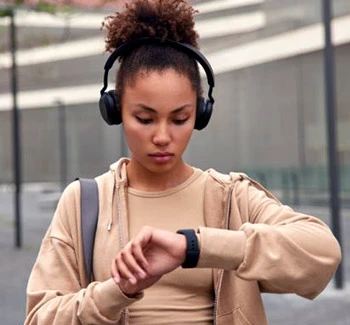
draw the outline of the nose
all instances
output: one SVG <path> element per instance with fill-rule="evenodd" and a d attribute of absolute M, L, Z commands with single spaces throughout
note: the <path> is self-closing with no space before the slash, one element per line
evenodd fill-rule
<path fill-rule="evenodd" d="M 161 122 L 163 123 L 159 123 L 156 127 L 153 138 L 153 143 L 158 146 L 162 146 L 162 147 L 166 146 L 170 143 L 171 139 L 171 136 L 170 127 L 167 122 Z"/>

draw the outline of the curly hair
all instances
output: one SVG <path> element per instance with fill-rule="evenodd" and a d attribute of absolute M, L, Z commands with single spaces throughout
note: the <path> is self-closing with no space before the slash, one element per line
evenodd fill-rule
<path fill-rule="evenodd" d="M 106 17 L 102 27 L 107 31 L 106 40 L 106 51 L 111 52 L 119 46 L 125 43 L 141 37 L 153 37 L 185 43 L 197 48 L 198 33 L 194 30 L 194 17 L 196 10 L 184 0 L 131 0 L 126 3 L 122 11 Z M 197 62 L 187 54 L 168 45 L 162 44 L 150 44 L 137 47 L 130 53 L 119 59 L 121 62 L 117 75 L 116 91 L 121 98 L 126 84 L 133 84 L 136 76 L 142 70 L 147 72 L 152 71 L 163 71 L 167 69 L 173 69 L 179 73 L 188 77 L 192 85 L 198 96 L 202 93 L 200 78 Z"/>
<path fill-rule="evenodd" d="M 107 29 L 106 46 L 106 51 L 110 52 L 123 43 L 127 42 L 140 37 L 157 37 L 163 39 L 167 39 L 192 45 L 194 47 L 198 47 L 197 41 L 198 37 L 198 33 L 194 29 L 194 15 L 197 11 L 184 0 L 135 0 L 125 4 L 125 8 L 122 12 L 118 12 L 113 16 L 107 16 L 102 26 Z"/>

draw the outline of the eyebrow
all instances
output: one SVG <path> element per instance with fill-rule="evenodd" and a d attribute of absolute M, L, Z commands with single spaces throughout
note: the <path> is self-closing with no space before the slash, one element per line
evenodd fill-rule
<path fill-rule="evenodd" d="M 152 113 L 157 114 L 158 112 L 154 109 L 143 104 L 137 104 L 137 106 L 144 110 L 149 112 Z M 185 104 L 187 105 L 184 105 L 172 111 L 171 114 L 175 114 L 178 113 L 191 106 L 190 104 Z"/>

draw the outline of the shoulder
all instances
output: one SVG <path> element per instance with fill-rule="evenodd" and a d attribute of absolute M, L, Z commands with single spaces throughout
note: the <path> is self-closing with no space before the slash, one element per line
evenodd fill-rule
<path fill-rule="evenodd" d="M 69 229 L 78 228 L 78 224 L 80 219 L 81 209 L 81 185 L 79 179 L 77 179 L 70 183 L 64 190 L 58 202 L 54 216 L 52 222 L 53 229 L 64 228 Z M 105 173 L 96 177 L 95 179 L 98 186 L 99 198 L 106 197 L 107 193 L 113 193 L 114 184 L 113 179 L 114 181 L 113 173 L 109 171 Z"/>
<path fill-rule="evenodd" d="M 214 206 L 220 202 L 226 202 L 232 194 L 236 195 L 237 191 L 243 191 L 238 187 L 244 186 L 248 186 L 247 181 L 245 185 L 242 183 L 244 179 L 244 174 L 238 173 L 234 173 L 224 174 L 213 169 L 210 169 L 205 172 L 209 174 L 206 181 L 205 192 L 205 201 L 210 203 L 214 205 Z"/>
<path fill-rule="evenodd" d="M 58 208 L 64 207 L 69 209 L 74 207 L 75 209 L 80 206 L 81 192 L 81 184 L 78 178 L 70 183 L 64 190 L 58 203 Z M 114 186 L 114 177 L 113 172 L 110 170 L 94 178 L 97 183 L 99 192 L 104 192 L 107 187 Z"/>
<path fill-rule="evenodd" d="M 246 174 L 242 172 L 230 172 L 226 174 L 219 172 L 214 169 L 209 169 L 206 171 L 209 175 L 207 184 L 210 191 L 216 187 L 231 188 L 236 195 L 248 195 L 248 192 L 262 192 L 268 197 L 278 202 L 279 201 L 271 192 L 258 182 L 250 177 Z"/>
<path fill-rule="evenodd" d="M 212 168 L 207 170 L 204 172 L 208 173 L 208 180 L 219 184 L 224 187 L 227 186 L 231 187 L 237 183 L 241 182 L 245 180 L 249 182 L 251 180 L 246 174 L 239 172 L 230 172 L 227 174 L 219 172 Z"/>

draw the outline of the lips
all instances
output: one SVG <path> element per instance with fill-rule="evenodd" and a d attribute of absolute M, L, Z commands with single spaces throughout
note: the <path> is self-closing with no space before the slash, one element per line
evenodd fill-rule
<path fill-rule="evenodd" d="M 151 157 L 163 157 L 170 156 L 174 156 L 174 154 L 166 152 L 160 152 L 156 153 L 150 154 Z"/>
<path fill-rule="evenodd" d="M 158 152 L 148 155 L 157 163 L 166 163 L 170 161 L 174 155 L 174 154 L 166 152 Z"/>

